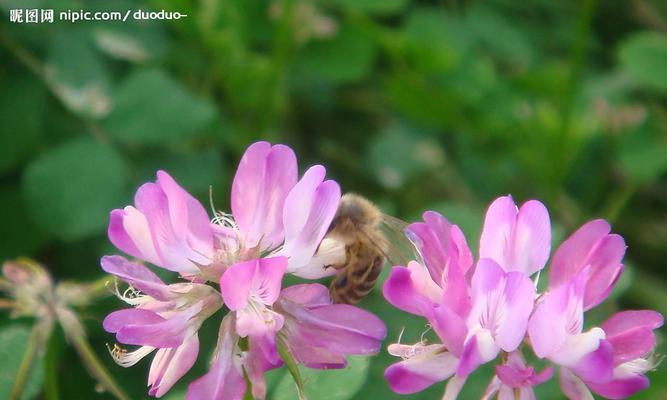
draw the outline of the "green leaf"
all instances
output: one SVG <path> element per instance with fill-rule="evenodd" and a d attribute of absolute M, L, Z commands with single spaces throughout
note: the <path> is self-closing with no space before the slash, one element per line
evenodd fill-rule
<path fill-rule="evenodd" d="M 311 41 L 299 55 L 296 70 L 296 75 L 304 74 L 311 74 L 331 82 L 341 84 L 359 80 L 369 76 L 376 57 L 376 47 L 371 38 L 363 31 L 351 24 L 342 23 L 337 34 L 333 38 Z"/>
<path fill-rule="evenodd" d="M 157 144 L 171 143 L 175 141 L 189 138 L 212 122 L 215 115 L 215 108 L 207 101 L 194 95 L 187 89 L 161 71 L 155 70 L 142 70 L 135 72 L 125 79 L 115 93 L 115 107 L 104 122 L 103 127 L 115 138 L 126 143 Z"/>
<path fill-rule="evenodd" d="M 29 348 L 38 345 L 31 340 L 31 328 L 21 324 L 12 323 L 0 327 L 0 358 L 2 361 L 0 364 L 0 398 L 9 400 L 11 391 L 17 377 L 18 372 L 27 350 L 35 351 L 34 356 L 36 357 L 32 363 L 32 367 L 23 388 L 21 399 L 32 399 L 40 392 L 44 376 L 42 367 L 43 359 L 37 348 Z"/>
<path fill-rule="evenodd" d="M 22 78 L 6 78 L 1 80 L 3 89 L 0 93 L 0 138 L 0 171 L 5 171 L 14 168 L 35 150 L 39 144 L 45 103 L 45 91 L 43 86 L 38 80 Z"/>
<path fill-rule="evenodd" d="M 352 10 L 372 13 L 375 14 L 388 14 L 395 13 L 403 9 L 407 3 L 407 0 L 324 0 L 322 3 L 340 6 Z"/>
<path fill-rule="evenodd" d="M 366 380 L 370 359 L 369 357 L 350 357 L 348 366 L 342 369 L 322 370 L 318 370 L 300 367 L 300 370 L 304 380 L 306 393 L 308 397 L 313 399 L 344 400 L 352 398 L 359 390 L 363 385 Z M 273 400 L 290 400 L 296 398 L 296 391 L 293 380 L 291 375 L 285 375 L 278 385 L 274 392 Z"/>
<path fill-rule="evenodd" d="M 623 41 L 620 46 L 618 54 L 621 66 L 625 72 L 646 88 L 661 91 L 667 91 L 667 79 L 664 78 L 667 71 L 667 35 L 656 32 L 641 32 L 633 35 Z"/>
<path fill-rule="evenodd" d="M 46 231 L 63 240 L 74 240 L 89 236 L 103 231 L 106 225 L 109 211 L 120 205 L 125 197 L 125 186 L 128 172 L 123 160 L 110 146 L 98 143 L 86 138 L 60 146 L 34 160 L 28 167 L 24 175 L 22 183 L 24 193 L 34 220 Z"/>
<path fill-rule="evenodd" d="M 99 55 L 94 49 L 92 38 L 87 31 L 80 27 L 59 30 L 52 36 L 50 46 L 49 58 L 45 66 L 45 78 L 58 98 L 62 101 L 64 105 L 76 114 L 88 118 L 100 118 L 107 114 L 111 108 L 110 87 L 108 75 Z"/>

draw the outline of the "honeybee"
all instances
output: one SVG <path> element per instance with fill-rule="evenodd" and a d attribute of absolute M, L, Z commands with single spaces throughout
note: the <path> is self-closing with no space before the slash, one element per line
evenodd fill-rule
<path fill-rule="evenodd" d="M 382 213 L 373 203 L 361 196 L 351 193 L 342 196 L 335 216 L 329 228 L 326 238 L 342 242 L 345 246 L 346 257 L 344 263 L 328 266 L 337 270 L 329 288 L 330 297 L 336 303 L 356 304 L 372 290 L 381 272 L 385 261 L 405 265 L 407 258 L 402 256 L 401 251 L 405 252 L 407 242 L 411 250 L 412 245 L 405 235 L 406 223 Z"/>

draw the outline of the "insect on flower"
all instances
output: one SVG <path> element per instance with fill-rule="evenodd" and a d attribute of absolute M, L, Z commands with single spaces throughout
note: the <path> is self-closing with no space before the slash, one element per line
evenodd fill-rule
<path fill-rule="evenodd" d="M 319 253 L 332 255 L 338 252 L 339 256 L 327 266 L 335 271 L 335 276 L 330 285 L 330 296 L 335 303 L 355 304 L 368 294 L 373 288 L 386 261 L 393 263 L 400 263 L 414 256 L 413 246 L 406 236 L 407 223 L 382 213 L 373 203 L 359 195 L 350 193 L 342 196 L 336 214 L 322 243 Z M 344 249 L 344 256 L 340 256 L 341 245 Z"/>

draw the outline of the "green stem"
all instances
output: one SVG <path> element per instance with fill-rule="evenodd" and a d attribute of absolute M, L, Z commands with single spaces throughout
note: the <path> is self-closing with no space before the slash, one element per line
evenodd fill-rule
<path fill-rule="evenodd" d="M 46 349 L 45 366 L 45 374 L 44 395 L 46 400 L 59 400 L 58 375 L 58 368 L 59 342 L 60 338 L 56 335 L 51 335 Z"/>
<path fill-rule="evenodd" d="M 86 339 L 83 335 L 77 335 L 70 338 L 70 339 L 77 352 L 91 375 L 108 391 L 118 400 L 128 400 L 129 398 L 115 381 L 111 375 L 101 362 Z"/>
<path fill-rule="evenodd" d="M 21 396 L 28 377 L 30 374 L 40 346 L 41 340 L 43 334 L 42 330 L 45 327 L 37 321 L 33 326 L 30 334 L 25 352 L 18 370 L 10 393 L 9 400 L 19 400 Z"/>

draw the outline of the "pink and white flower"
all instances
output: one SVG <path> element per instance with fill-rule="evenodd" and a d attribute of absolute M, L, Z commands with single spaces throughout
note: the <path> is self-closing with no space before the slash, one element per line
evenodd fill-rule
<path fill-rule="evenodd" d="M 168 391 L 193 365 L 199 352 L 198 330 L 204 320 L 220 309 L 222 304 L 219 293 L 210 286 L 196 283 L 180 283 L 167 285 L 145 266 L 127 260 L 119 256 L 104 256 L 101 261 L 102 267 L 106 272 L 117 276 L 131 285 L 129 290 L 118 296 L 134 307 L 113 312 L 106 317 L 103 324 L 105 330 L 116 334 L 117 341 L 123 344 L 141 346 L 135 351 L 127 352 L 117 347 L 111 352 L 117 363 L 124 367 L 130 367 L 152 352 L 157 350 L 150 368 L 148 382 L 150 395 L 160 397 Z"/>
<path fill-rule="evenodd" d="M 409 262 L 407 266 L 394 266 L 383 288 L 384 297 L 397 308 L 425 318 L 443 344 L 428 344 L 424 340 L 414 345 L 395 344 L 389 345 L 389 352 L 404 359 L 384 371 L 390 386 L 396 393 L 414 393 L 442 380 L 449 379 L 444 399 L 456 398 L 469 374 L 479 366 L 501 356 L 503 363 L 496 366 L 496 373 L 483 398 L 488 399 L 495 395 L 501 399 L 535 399 L 533 387 L 549 379 L 553 372 L 551 366 L 538 374 L 523 360 L 522 345 L 530 345 L 537 356 L 560 366 L 561 387 L 566 396 L 574 400 L 592 399 L 591 391 L 607 398 L 624 398 L 649 385 L 645 373 L 655 366 L 651 352 L 656 342 L 652 331 L 663 324 L 662 316 L 654 311 L 620 312 L 601 325 L 584 331 L 584 312 L 606 300 L 621 274 L 625 243 L 619 235 L 611 234 L 609 224 L 602 220 L 594 220 L 581 227 L 558 248 L 552 260 L 548 289 L 542 294 L 536 294 L 537 274 L 534 283 L 529 278 L 547 265 L 551 244 L 549 214 L 542 203 L 532 200 L 517 208 L 510 195 L 492 201 L 486 215 L 480 241 L 479 261 L 472 270 L 472 259 L 461 231 L 437 213 L 424 213 L 424 222 L 410 225 L 408 235 L 417 246 L 422 260 Z"/>
<path fill-rule="evenodd" d="M 334 180 L 324 180 L 325 168 L 318 165 L 309 168 L 299 181 L 295 154 L 289 147 L 282 145 L 271 146 L 268 142 L 258 142 L 249 147 L 242 158 L 233 182 L 231 195 L 232 215 L 217 213 L 212 224 L 202 205 L 182 188 L 164 171 L 157 172 L 157 182 L 142 184 L 135 196 L 135 205 L 111 211 L 108 235 L 113 244 L 127 254 L 167 269 L 181 273 L 184 277 L 198 276 L 206 280 L 217 281 L 225 269 L 236 263 L 275 254 L 288 257 L 288 272 L 315 277 L 327 275 L 323 264 L 313 264 L 311 261 L 335 214 L 340 198 L 340 188 Z"/>

